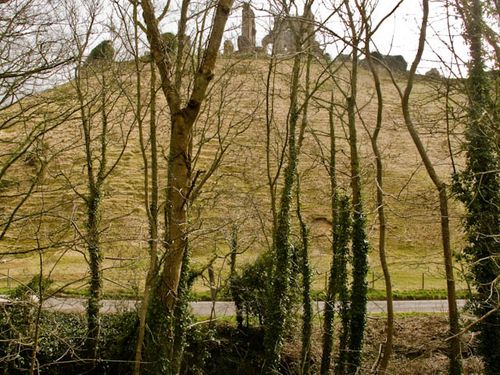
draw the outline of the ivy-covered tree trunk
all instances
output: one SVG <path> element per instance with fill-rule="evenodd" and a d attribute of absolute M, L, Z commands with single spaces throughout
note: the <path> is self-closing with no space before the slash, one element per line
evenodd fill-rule
<path fill-rule="evenodd" d="M 85 343 L 87 354 L 91 359 L 96 359 L 98 354 L 98 343 L 100 328 L 99 310 L 102 288 L 102 263 L 103 257 L 100 245 L 99 225 L 101 192 L 95 186 L 90 188 L 90 193 L 87 199 L 87 249 L 89 257 L 90 283 L 89 284 L 89 296 L 87 310 L 87 335 Z"/>
<path fill-rule="evenodd" d="M 300 193 L 300 185 L 299 176 L 297 173 L 297 216 L 299 220 L 301 239 L 301 244 L 299 257 L 300 259 L 300 266 L 302 278 L 302 305 L 303 309 L 302 320 L 302 335 L 301 358 L 300 366 L 302 375 L 306 375 L 310 374 L 311 360 L 311 341 L 313 325 L 313 315 L 311 295 L 311 268 L 309 264 L 309 230 L 301 214 Z"/>
<path fill-rule="evenodd" d="M 108 123 L 107 92 L 107 79 L 105 70 L 108 65 L 104 64 L 98 67 L 102 85 L 96 98 L 99 102 L 99 111 L 101 118 L 99 129 L 100 133 L 98 137 L 99 143 L 97 157 L 93 148 L 92 119 L 94 110 L 84 95 L 83 81 L 87 79 L 90 72 L 77 69 L 75 79 L 77 96 L 80 107 L 81 118 L 84 140 L 88 193 L 84 197 L 86 209 L 86 230 L 85 239 L 88 256 L 90 278 L 89 287 L 89 295 L 87 309 L 87 332 L 85 340 L 86 355 L 91 359 L 95 360 L 98 356 L 98 343 L 100 331 L 100 323 L 99 312 L 102 289 L 102 267 L 103 255 L 101 247 L 100 231 L 101 205 L 103 196 L 102 187 L 105 179 L 109 174 L 106 170 L 107 165 Z M 95 162 L 97 158 L 99 165 L 96 169 Z"/>
<path fill-rule="evenodd" d="M 500 292 L 499 288 L 500 262 L 500 244 L 498 240 L 500 217 L 500 162 L 498 113 L 500 105 L 492 100 L 491 93 L 494 88 L 488 77 L 493 76 L 485 72 L 484 55 L 482 44 L 484 23 L 483 14 L 485 4 L 479 0 L 472 1 L 461 1 L 459 9 L 466 27 L 465 38 L 469 44 L 471 57 L 467 90 L 469 100 L 468 119 L 465 135 L 466 139 L 467 162 L 465 170 L 455 178 L 455 189 L 466 206 L 467 214 L 465 221 L 469 244 L 465 251 L 470 258 L 472 278 L 478 294 L 472 300 L 475 312 L 479 319 L 477 326 L 479 330 L 479 350 L 485 364 L 485 375 L 500 374 Z"/>
<path fill-rule="evenodd" d="M 364 333 L 366 321 L 367 287 L 367 283 L 366 278 L 368 270 L 368 251 L 369 247 L 365 229 L 365 219 L 361 199 L 361 183 L 359 167 L 359 161 L 357 154 L 356 136 L 354 123 L 350 128 L 351 160 L 351 183 L 353 192 L 352 205 L 353 212 L 352 225 L 352 282 L 351 293 L 350 316 L 349 341 L 348 348 L 348 374 L 355 374 L 361 365 L 361 352 L 363 344 Z M 348 111 L 354 112 L 354 107 L 353 98 L 351 97 L 348 102 Z"/>
<path fill-rule="evenodd" d="M 348 125 L 349 131 L 350 161 L 353 218 L 352 223 L 352 278 L 349 337 L 347 362 L 349 375 L 357 372 L 361 364 L 361 354 L 366 320 L 367 288 L 366 276 L 368 271 L 368 241 L 365 230 L 365 218 L 363 210 L 361 195 L 361 181 L 358 150 L 357 145 L 356 116 L 356 109 L 358 62 L 358 54 L 354 52 L 351 66 L 350 85 L 350 91 L 347 100 Z M 353 17 L 347 1 L 346 6 L 350 21 L 354 51 L 356 51 L 360 40 L 356 34 Z"/>
<path fill-rule="evenodd" d="M 339 336 L 339 343 L 338 354 L 335 360 L 335 374 L 340 375 L 346 374 L 348 357 L 348 341 L 350 332 L 349 327 L 351 318 L 350 313 L 350 295 L 348 287 L 348 274 L 347 267 L 349 260 L 349 252 L 348 243 L 351 236 L 351 210 L 349 200 L 347 196 L 340 196 L 338 202 L 338 221 L 336 231 L 336 236 L 338 243 L 338 265 L 337 286 L 338 294 L 339 312 L 341 323 L 341 328 Z"/>
<path fill-rule="evenodd" d="M 335 305 L 337 301 L 337 295 L 341 296 L 340 289 L 347 290 L 347 273 L 346 266 L 348 250 L 349 232 L 349 211 L 348 202 L 345 202 L 345 197 L 339 200 L 336 176 L 336 146 L 333 107 L 333 93 L 331 99 L 331 107 L 329 111 L 330 141 L 330 159 L 329 168 L 331 195 L 332 237 L 332 260 L 329 274 L 326 298 L 325 302 L 322 341 L 322 353 L 320 371 L 320 375 L 325 375 L 329 374 L 332 360 L 334 333 L 334 319 Z M 345 303 L 344 307 L 347 307 L 347 301 L 345 293 L 342 293 Z M 344 331 L 348 332 L 347 325 L 343 325 Z"/>
<path fill-rule="evenodd" d="M 290 95 L 291 99 L 290 106 L 288 138 L 288 160 L 284 175 L 284 184 L 281 193 L 280 205 L 277 220 L 277 225 L 273 243 L 273 264 L 274 264 L 268 304 L 266 312 L 266 329 L 264 341 L 265 353 L 264 374 L 278 374 L 285 327 L 289 311 L 290 265 L 290 214 L 292 202 L 292 194 L 296 173 L 297 164 L 296 131 L 299 114 L 298 103 L 298 93 L 301 57 L 298 53 L 294 58 Z"/>

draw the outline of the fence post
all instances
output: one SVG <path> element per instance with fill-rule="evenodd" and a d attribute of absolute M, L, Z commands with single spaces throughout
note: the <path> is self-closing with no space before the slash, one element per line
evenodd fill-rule
<path fill-rule="evenodd" d="M 424 290 L 425 288 L 425 273 L 422 273 L 421 284 L 421 289 Z"/>

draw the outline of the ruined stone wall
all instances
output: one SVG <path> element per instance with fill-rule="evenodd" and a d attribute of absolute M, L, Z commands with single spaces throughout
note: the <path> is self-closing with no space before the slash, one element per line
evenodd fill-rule
<path fill-rule="evenodd" d="M 322 52 L 319 44 L 315 39 L 314 17 L 312 15 L 309 17 L 275 17 L 273 30 L 262 40 L 262 45 L 265 52 L 270 45 L 273 44 L 273 49 L 275 54 L 291 54 L 296 52 L 297 48 L 297 38 L 300 38 L 300 41 L 304 46 L 308 44 L 313 53 L 320 55 Z"/>

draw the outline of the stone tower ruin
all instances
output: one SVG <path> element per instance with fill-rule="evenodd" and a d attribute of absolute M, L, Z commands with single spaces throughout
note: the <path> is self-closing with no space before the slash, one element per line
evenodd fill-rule
<path fill-rule="evenodd" d="M 241 30 L 242 34 L 238 38 L 238 51 L 241 53 L 250 53 L 255 51 L 256 47 L 256 37 L 255 14 L 251 8 L 250 3 L 244 3 L 242 13 L 242 21 Z"/>

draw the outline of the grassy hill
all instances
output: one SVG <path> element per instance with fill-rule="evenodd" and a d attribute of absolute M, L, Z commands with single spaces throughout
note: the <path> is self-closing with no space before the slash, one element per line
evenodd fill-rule
<path fill-rule="evenodd" d="M 267 249 L 271 241 L 271 210 L 266 151 L 266 84 L 269 61 L 262 59 L 221 59 L 207 102 L 197 123 L 193 143 L 193 174 L 199 183 L 209 174 L 215 162 L 218 166 L 201 190 L 190 211 L 192 260 L 193 267 L 202 267 L 215 257 L 214 269 L 222 282 L 228 271 L 229 238 L 233 227 L 237 228 L 241 253 L 237 261 L 240 266 L 253 260 Z M 55 128 L 38 139 L 1 181 L 0 202 L 2 223 L 19 201 L 19 193 L 27 190 L 42 162 L 44 170 L 32 195 L 16 214 L 14 222 L 1 242 L 0 275 L 12 277 L 11 285 L 28 281 L 42 266 L 44 274 L 55 280 L 55 285 L 74 291 L 84 290 L 87 272 L 85 256 L 85 206 L 81 195 L 86 195 L 85 151 L 75 82 L 69 82 L 21 103 L 24 115 L 13 120 L 13 125 L 0 132 L 5 148 L 2 161 L 19 146 L 16 141 L 37 128 L 57 124 Z M 92 152 L 96 155 L 100 148 L 100 101 L 103 84 L 106 88 L 108 166 L 119 160 L 106 182 L 102 205 L 101 231 L 103 248 L 105 252 L 104 288 L 107 293 L 125 292 L 138 293 L 142 288 L 148 261 L 148 227 L 144 202 L 144 167 L 135 112 L 137 97 L 133 67 L 130 63 L 119 63 L 103 75 L 89 76 L 83 88 L 86 100 L 92 101 Z M 442 260 L 437 197 L 403 122 L 399 97 L 388 74 L 381 71 L 385 104 L 380 146 L 384 159 L 388 227 L 387 246 L 390 267 L 396 290 L 417 290 L 425 283 L 425 288 L 446 288 Z M 346 140 L 343 90 L 347 86 L 348 70 L 342 67 L 333 73 L 336 84 L 330 79 L 326 80 L 319 65 L 315 63 L 312 74 L 316 83 L 321 82 L 312 100 L 299 166 L 304 214 L 311 229 L 311 262 L 315 271 L 314 287 L 319 290 L 324 287 L 331 258 L 330 227 L 330 189 L 325 157 L 329 154 L 328 105 L 333 90 L 338 153 L 338 176 L 343 189 L 349 193 L 349 149 Z M 437 95 L 438 82 L 422 78 L 416 82 L 412 104 L 416 124 L 439 173 L 447 179 L 452 170 L 448 142 L 454 152 L 459 149 L 460 131 L 454 128 L 448 139 L 443 111 L 444 103 Z M 358 106 L 360 110 L 358 127 L 368 228 L 371 243 L 369 284 L 376 289 L 384 289 L 376 245 L 378 230 L 376 217 L 374 160 L 365 128 L 373 130 L 376 114 L 376 101 L 371 77 L 368 71 L 360 69 Z M 285 61 L 278 64 L 274 81 L 273 112 L 269 141 L 269 172 L 272 177 L 278 169 L 283 146 L 288 105 L 288 85 L 291 63 Z M 165 188 L 169 130 L 168 112 L 163 94 L 158 92 L 158 113 L 161 187 Z M 452 239 L 455 252 L 461 250 L 460 207 L 453 202 L 451 209 Z M 149 64 L 142 66 L 141 96 L 145 104 L 149 101 Z M 13 116 L 13 109 L 0 111 L 0 121 L 6 121 Z M 207 282 L 200 278 L 195 285 L 195 291 L 207 290 Z M 6 277 L 0 279 L 0 288 L 8 285 Z M 396 76 L 397 83 L 404 85 L 404 76 Z M 145 108 L 140 115 L 149 122 Z"/>

